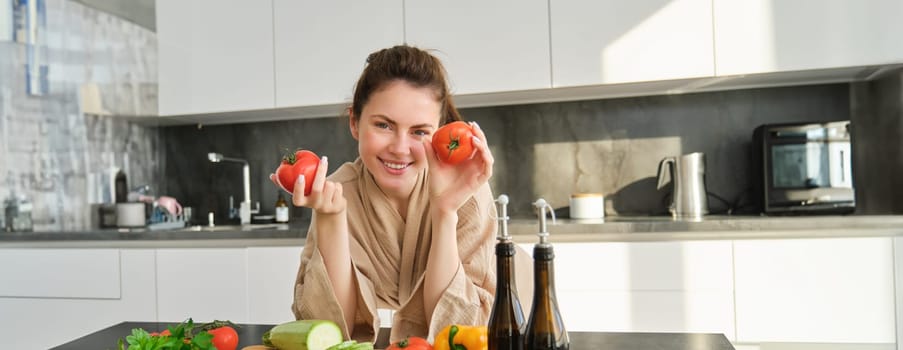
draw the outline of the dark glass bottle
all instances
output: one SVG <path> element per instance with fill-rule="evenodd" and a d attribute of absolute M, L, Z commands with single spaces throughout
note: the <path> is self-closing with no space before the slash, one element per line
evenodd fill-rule
<path fill-rule="evenodd" d="M 488 350 L 523 350 L 524 340 L 523 336 L 525 321 L 518 295 L 515 281 L 514 264 L 515 247 L 507 230 L 507 209 L 508 197 L 504 194 L 499 196 L 497 202 L 499 206 L 499 229 L 498 242 L 496 246 L 497 266 L 497 278 L 495 298 L 489 320 L 488 329 Z"/>
<path fill-rule="evenodd" d="M 539 199 L 534 205 L 539 210 L 540 230 L 539 234 L 540 242 L 535 245 L 533 253 L 534 263 L 534 293 L 531 312 L 525 333 L 525 349 L 536 350 L 569 350 L 569 339 L 562 320 L 557 302 L 554 283 L 554 252 L 552 246 L 548 242 L 548 233 L 545 220 L 546 210 L 551 208 L 543 199 Z"/>

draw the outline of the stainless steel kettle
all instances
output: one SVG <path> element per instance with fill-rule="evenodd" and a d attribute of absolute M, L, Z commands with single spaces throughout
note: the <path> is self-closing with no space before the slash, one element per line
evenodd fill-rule
<path fill-rule="evenodd" d="M 669 209 L 674 218 L 687 219 L 699 219 L 704 215 L 708 214 L 707 196 L 705 182 L 705 153 L 697 152 L 674 157 L 666 157 L 660 161 L 658 169 L 658 189 L 664 187 L 670 177 L 673 184 L 672 202 Z"/>

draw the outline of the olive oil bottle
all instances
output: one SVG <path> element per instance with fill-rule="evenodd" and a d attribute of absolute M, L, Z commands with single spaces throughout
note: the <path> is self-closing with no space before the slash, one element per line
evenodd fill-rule
<path fill-rule="evenodd" d="M 496 247 L 497 267 L 497 279 L 495 297 L 488 325 L 488 350 L 524 350 L 524 339 L 525 321 L 523 312 L 517 292 L 514 267 L 515 246 L 508 233 L 507 224 L 508 220 L 507 211 L 508 197 L 502 193 L 496 201 L 499 208 L 499 228 Z"/>
<path fill-rule="evenodd" d="M 537 209 L 540 227 L 538 235 L 540 240 L 534 247 L 533 255 L 534 263 L 534 293 L 531 312 L 525 333 L 525 349 L 536 350 L 569 350 L 569 339 L 562 320 L 557 302 L 554 283 L 554 268 L 553 264 L 554 256 L 553 246 L 548 242 L 549 234 L 546 223 L 546 216 L 547 210 L 552 213 L 554 221 L 554 213 L 546 201 L 540 198 L 533 205 Z"/>

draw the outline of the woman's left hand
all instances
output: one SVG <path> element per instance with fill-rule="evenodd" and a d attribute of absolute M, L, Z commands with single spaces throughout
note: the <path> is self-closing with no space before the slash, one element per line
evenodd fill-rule
<path fill-rule="evenodd" d="M 445 163 L 438 159 L 436 152 L 432 148 L 431 139 L 423 138 L 422 145 L 425 153 L 415 152 L 415 157 L 426 157 L 429 168 L 429 186 L 431 206 L 443 212 L 453 212 L 458 210 L 481 186 L 485 184 L 492 175 L 494 159 L 490 151 L 485 135 L 476 123 L 472 122 L 474 134 L 473 141 L 475 152 L 470 158 L 454 165 Z"/>

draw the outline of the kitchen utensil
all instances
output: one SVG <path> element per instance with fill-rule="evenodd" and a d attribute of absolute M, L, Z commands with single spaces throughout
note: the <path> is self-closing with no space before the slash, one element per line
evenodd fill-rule
<path fill-rule="evenodd" d="M 704 153 L 696 152 L 675 157 L 666 157 L 660 161 L 658 169 L 658 189 L 664 187 L 669 177 L 673 185 L 672 200 L 669 210 L 674 218 L 698 219 L 707 214 L 708 210 L 705 180 L 705 158 Z"/>
<path fill-rule="evenodd" d="M 126 202 L 124 203 L 116 203 L 116 226 L 121 227 L 143 227 L 147 225 L 145 203 L 141 202 Z"/>
<path fill-rule="evenodd" d="M 575 193 L 570 196 L 569 204 L 570 206 L 570 218 L 577 219 L 601 219 L 605 217 L 604 208 L 604 196 L 599 193 Z"/>

